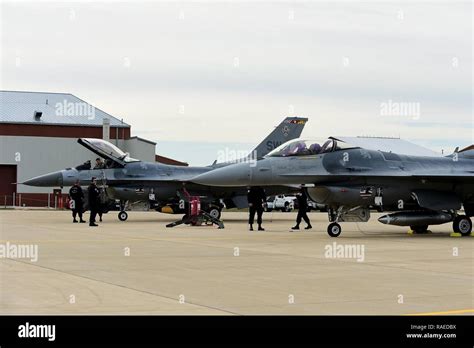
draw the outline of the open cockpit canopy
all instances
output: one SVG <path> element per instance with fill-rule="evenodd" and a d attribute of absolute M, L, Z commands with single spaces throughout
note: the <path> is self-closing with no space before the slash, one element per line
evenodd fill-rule
<path fill-rule="evenodd" d="M 102 139 L 88 138 L 78 138 L 78 143 L 82 145 L 99 156 L 107 160 L 110 164 L 106 167 L 122 167 L 126 164 L 132 162 L 139 162 L 139 160 L 129 157 L 129 154 L 124 152 L 116 146 L 111 143 L 106 141 Z"/>

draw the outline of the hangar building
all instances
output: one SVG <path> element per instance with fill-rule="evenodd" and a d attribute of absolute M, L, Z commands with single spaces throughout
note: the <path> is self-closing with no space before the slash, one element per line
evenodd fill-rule
<path fill-rule="evenodd" d="M 53 189 L 49 188 L 31 187 L 15 183 L 20 183 L 29 178 L 64 168 L 76 166 L 90 160 L 94 164 L 95 155 L 77 143 L 77 138 L 101 138 L 109 141 L 135 158 L 151 162 L 157 161 L 168 164 L 183 165 L 187 164 L 155 154 L 156 143 L 136 136 L 131 136 L 131 125 L 91 105 L 72 94 L 64 93 L 54 93 L 11 91 L 0 91 L 0 205 L 43 206 L 51 206 Z M 62 193 L 67 193 L 68 188 L 64 188 Z"/>

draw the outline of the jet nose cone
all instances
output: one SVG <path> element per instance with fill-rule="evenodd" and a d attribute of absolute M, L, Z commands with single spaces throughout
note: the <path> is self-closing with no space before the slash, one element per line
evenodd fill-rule
<path fill-rule="evenodd" d="M 249 163 L 241 163 L 237 164 L 233 164 L 222 168 L 212 170 L 208 172 L 199 175 L 191 179 L 190 181 L 198 184 L 210 186 L 245 186 L 251 184 L 251 168 Z"/>
<path fill-rule="evenodd" d="M 60 170 L 59 172 L 55 172 L 35 177 L 24 182 L 22 183 L 25 185 L 31 186 L 48 187 L 55 187 L 57 186 L 62 187 L 63 185 L 63 178 L 62 173 Z"/>

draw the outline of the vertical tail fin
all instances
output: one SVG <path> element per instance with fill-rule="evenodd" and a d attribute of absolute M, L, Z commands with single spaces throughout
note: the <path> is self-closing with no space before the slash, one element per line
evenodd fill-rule
<path fill-rule="evenodd" d="M 299 138 L 304 128 L 308 118 L 293 117 L 287 117 L 252 151 L 251 155 L 257 158 L 261 158 L 277 147 L 286 142 L 293 139 Z"/>

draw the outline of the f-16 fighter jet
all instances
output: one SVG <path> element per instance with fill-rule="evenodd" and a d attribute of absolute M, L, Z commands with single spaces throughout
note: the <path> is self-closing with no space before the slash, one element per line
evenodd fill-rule
<path fill-rule="evenodd" d="M 243 163 L 235 164 L 196 176 L 190 181 L 204 185 L 225 187 L 234 186 L 299 185 L 304 186 L 310 199 L 320 204 L 325 204 L 328 208 L 329 222 L 327 232 L 332 237 L 340 236 L 342 230 L 339 223 L 346 221 L 368 221 L 372 210 L 393 212 L 379 218 L 380 223 L 402 226 L 410 226 L 415 233 L 425 233 L 430 225 L 452 222 L 454 231 L 466 235 L 471 234 L 472 224 L 470 217 L 474 215 L 474 150 L 473 146 L 455 152 L 449 156 L 433 155 L 426 149 L 398 139 L 358 138 L 331 137 L 322 141 L 297 139 L 286 143 L 271 152 L 253 166 Z M 465 214 L 460 213 L 463 205 Z M 347 139 L 356 141 L 351 143 Z"/>

